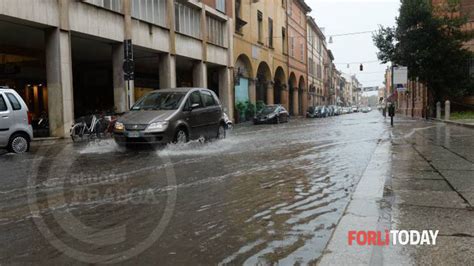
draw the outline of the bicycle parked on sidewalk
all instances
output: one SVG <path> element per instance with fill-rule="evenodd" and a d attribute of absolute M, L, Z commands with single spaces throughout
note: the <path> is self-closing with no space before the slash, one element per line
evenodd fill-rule
<path fill-rule="evenodd" d="M 116 115 L 93 115 L 79 118 L 72 126 L 70 130 L 70 136 L 74 142 L 88 140 L 97 139 L 101 139 L 111 137 L 113 126 L 116 120 Z"/>

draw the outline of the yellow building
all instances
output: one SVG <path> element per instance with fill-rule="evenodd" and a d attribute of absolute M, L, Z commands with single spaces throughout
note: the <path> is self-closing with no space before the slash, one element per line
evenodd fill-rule
<path fill-rule="evenodd" d="M 234 85 L 234 102 L 236 106 L 236 110 L 234 117 L 243 122 L 245 114 L 240 106 L 247 101 L 253 104 L 282 104 L 288 109 L 288 93 L 286 84 L 288 78 L 287 35 L 287 28 L 286 1 L 262 0 L 258 1 L 250 0 L 238 0 L 232 1 L 235 14 L 234 23 L 235 23 L 234 38 Z"/>

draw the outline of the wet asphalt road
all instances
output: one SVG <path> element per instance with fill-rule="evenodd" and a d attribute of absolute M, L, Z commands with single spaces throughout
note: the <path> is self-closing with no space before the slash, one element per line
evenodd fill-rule
<path fill-rule="evenodd" d="M 0 155 L 0 264 L 25 263 L 55 264 L 59 263 L 78 264 L 86 262 L 118 262 L 125 264 L 193 265 L 278 263 L 282 265 L 317 262 L 346 206 L 353 191 L 380 140 L 390 138 L 388 124 L 377 110 L 367 114 L 357 113 L 323 119 L 296 119 L 282 125 L 241 126 L 232 131 L 225 140 L 206 143 L 194 143 L 157 149 L 122 150 L 111 141 L 83 144 L 74 144 L 64 141 L 36 144 L 31 153 L 24 155 Z"/>

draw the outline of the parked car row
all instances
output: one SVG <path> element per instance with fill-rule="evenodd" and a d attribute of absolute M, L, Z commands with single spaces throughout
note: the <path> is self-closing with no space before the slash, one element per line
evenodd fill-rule
<path fill-rule="evenodd" d="M 337 116 L 342 114 L 342 107 L 338 106 L 330 105 L 332 106 L 312 106 L 308 108 L 306 115 L 307 118 L 321 118 L 333 116 Z"/>
<path fill-rule="evenodd" d="M 367 113 L 373 110 L 369 107 L 363 107 L 359 108 L 358 106 L 353 106 L 345 107 L 337 106 L 331 105 L 333 106 L 313 106 L 308 108 L 306 115 L 307 118 L 322 118 L 332 116 L 337 116 L 339 115 L 352 113 L 359 112 Z"/>

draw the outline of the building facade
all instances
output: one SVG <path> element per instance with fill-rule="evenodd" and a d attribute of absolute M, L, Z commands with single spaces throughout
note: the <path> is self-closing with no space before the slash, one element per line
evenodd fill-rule
<path fill-rule="evenodd" d="M 331 105 L 336 105 L 339 86 L 339 72 L 336 68 L 335 64 L 333 63 L 332 62 L 330 72 L 331 70 L 330 83 L 328 98 L 328 104 Z"/>
<path fill-rule="evenodd" d="M 308 105 L 313 106 L 317 106 L 323 104 L 324 100 L 323 89 L 324 91 L 323 76 L 324 65 L 323 58 L 324 48 L 326 47 L 325 43 L 326 39 L 324 35 L 314 19 L 308 15 L 307 22 L 308 20 L 307 32 L 308 30 L 308 40 L 307 44 L 308 50 L 308 59 L 307 63 L 308 73 L 308 92 L 309 96 Z"/>
<path fill-rule="evenodd" d="M 324 68 L 323 73 L 323 89 L 321 93 L 322 101 L 322 105 L 326 105 L 330 104 L 330 99 L 331 91 L 333 91 L 333 78 L 335 67 L 333 62 L 334 58 L 333 54 L 331 50 L 327 49 L 326 45 L 324 42 L 323 49 L 323 64 Z"/>
<path fill-rule="evenodd" d="M 248 102 L 254 104 L 262 103 L 269 104 L 281 104 L 288 108 L 289 107 L 287 82 L 288 72 L 288 43 L 287 16 L 286 12 L 287 6 L 287 1 L 278 1 L 266 0 L 262 1 L 244 0 L 234 0 L 235 26 L 233 30 L 234 41 L 234 47 L 233 56 L 235 61 L 234 72 L 234 99 L 233 104 L 236 106 L 243 106 L 242 103 Z M 234 112 L 239 116 L 244 116 L 243 110 Z"/>
<path fill-rule="evenodd" d="M 288 69 L 289 77 L 288 81 L 289 89 L 289 110 L 291 114 L 296 115 L 304 114 L 307 108 L 308 98 L 308 94 L 307 85 L 308 81 L 307 56 L 307 15 L 312 9 L 302 0 L 288 0 L 288 16 L 287 20 L 288 36 Z"/>
<path fill-rule="evenodd" d="M 341 76 L 343 80 L 344 85 L 345 85 L 343 90 L 344 104 L 346 106 L 350 106 L 359 105 L 361 104 L 362 94 L 362 84 L 360 83 L 355 75 L 350 75 L 342 72 Z"/>
<path fill-rule="evenodd" d="M 143 1 L 121 0 L 112 1 L 92 0 L 75 1 L 71 0 L 53 0 L 31 1 L 27 9 L 22 1 L 0 0 L 0 52 L 6 59 L 1 62 L 0 83 L 16 89 L 26 101 L 36 117 L 47 112 L 49 119 L 51 136 L 66 136 L 72 123 L 76 117 L 100 110 L 126 111 L 135 100 L 150 90 L 180 86 L 207 87 L 215 91 L 231 115 L 233 106 L 231 89 L 233 60 L 233 16 L 231 0 L 221 1 L 208 0 L 200 1 L 155 0 Z M 132 82 L 125 82 L 123 69 L 124 55 L 124 40 L 131 40 L 135 67 L 135 76 Z"/>

